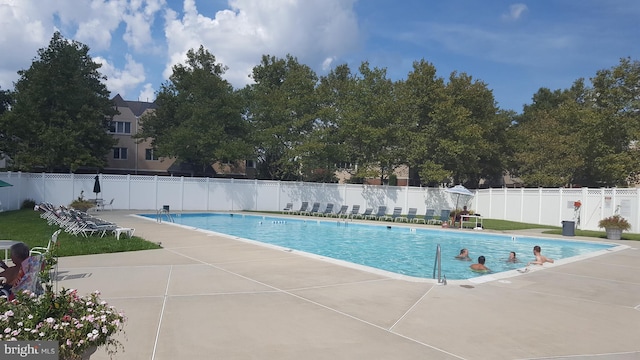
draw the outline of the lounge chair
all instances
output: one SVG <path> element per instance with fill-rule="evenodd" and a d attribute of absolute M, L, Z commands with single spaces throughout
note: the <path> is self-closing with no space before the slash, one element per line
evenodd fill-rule
<path fill-rule="evenodd" d="M 309 216 L 317 214 L 319 210 L 320 204 L 319 202 L 314 202 L 311 209 L 308 211 L 301 212 L 301 215 L 307 215 Z"/>
<path fill-rule="evenodd" d="M 113 203 L 115 199 L 113 198 L 109 201 L 111 202 L 105 203 L 103 202 L 101 206 L 101 207 L 103 211 L 108 207 L 110 210 L 111 212 L 113 209 Z"/>
<path fill-rule="evenodd" d="M 429 223 L 433 222 L 435 215 L 435 210 L 433 209 L 426 209 L 426 210 L 425 214 L 423 218 L 416 218 L 415 221 L 416 223 L 420 223 L 421 222 L 425 224 L 429 224 Z"/>
<path fill-rule="evenodd" d="M 287 203 L 285 207 L 282 211 L 283 215 L 285 213 L 290 213 L 294 210 L 292 210 L 293 206 L 293 203 Z"/>
<path fill-rule="evenodd" d="M 382 220 L 387 221 L 393 221 L 395 222 L 400 216 L 401 218 L 402 208 L 403 207 L 394 207 L 393 213 L 391 215 L 387 215 L 385 214 L 382 218 Z"/>
<path fill-rule="evenodd" d="M 296 214 L 300 215 L 305 212 L 307 211 L 308 207 L 308 202 L 304 201 L 306 202 L 302 202 L 300 209 L 296 211 L 292 211 L 292 214 Z"/>
<path fill-rule="evenodd" d="M 396 219 L 397 221 L 404 222 L 414 222 L 412 221 L 416 218 L 417 212 L 417 208 L 409 208 L 407 216 L 403 217 L 401 216 Z"/>
<path fill-rule="evenodd" d="M 318 216 L 330 216 L 332 213 L 333 215 L 333 210 L 334 204 L 332 203 L 328 203 L 326 206 L 325 210 L 321 213 L 318 213 Z"/>
<path fill-rule="evenodd" d="M 433 220 L 431 221 L 435 224 L 442 224 L 446 222 L 448 225 L 450 222 L 450 216 L 451 210 L 447 209 L 443 210 L 441 210 L 440 216 L 438 220 Z"/>
<path fill-rule="evenodd" d="M 386 206 L 379 206 L 377 212 L 374 214 L 372 214 L 364 217 L 367 219 L 379 220 L 385 217 L 386 215 Z"/>
<path fill-rule="evenodd" d="M 338 211 L 334 214 L 330 214 L 331 217 L 335 216 L 336 217 L 340 218 L 343 216 L 347 216 L 348 205 L 342 205 Z"/>
<path fill-rule="evenodd" d="M 360 208 L 360 205 L 353 205 L 351 212 L 350 212 L 347 214 L 346 215 L 347 218 L 351 217 L 352 219 L 360 216 L 359 212 Z"/>
<path fill-rule="evenodd" d="M 373 208 L 366 208 L 364 212 L 358 216 L 358 218 L 365 219 L 366 219 L 371 216 L 372 216 L 373 210 Z"/>

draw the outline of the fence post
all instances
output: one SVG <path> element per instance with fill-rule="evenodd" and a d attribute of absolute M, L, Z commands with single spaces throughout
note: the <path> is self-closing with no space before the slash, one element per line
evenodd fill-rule
<path fill-rule="evenodd" d="M 523 222 L 524 216 L 523 217 L 524 211 L 524 194 L 525 192 L 523 187 L 521 188 L 520 189 L 521 201 L 520 212 L 520 222 Z"/>
<path fill-rule="evenodd" d="M 507 187 L 504 187 L 504 194 L 503 213 L 503 220 L 507 220 L 507 216 L 508 198 L 509 194 L 508 189 Z"/>
<path fill-rule="evenodd" d="M 632 231 L 637 232 L 638 232 L 638 224 L 640 224 L 640 188 L 636 188 L 636 202 L 637 206 L 635 226 L 631 225 L 635 228 L 632 228 Z"/>

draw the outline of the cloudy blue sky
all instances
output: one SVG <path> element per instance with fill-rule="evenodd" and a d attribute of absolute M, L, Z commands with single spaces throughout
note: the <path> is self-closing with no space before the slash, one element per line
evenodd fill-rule
<path fill-rule="evenodd" d="M 59 30 L 66 37 L 87 44 L 95 61 L 102 63 L 101 72 L 108 77 L 107 85 L 113 96 L 118 93 L 128 100 L 155 100 L 154 93 L 167 78 L 173 64 L 184 61 L 186 50 L 204 45 L 229 69 L 224 76 L 238 89 L 251 81 L 248 75 L 264 53 L 281 57 L 290 53 L 322 75 L 337 64 L 348 63 L 354 71 L 362 61 L 368 61 L 372 66 L 386 68 L 390 79 L 405 79 L 415 61 L 423 59 L 434 64 L 440 77 L 447 78 L 452 71 L 464 72 L 488 84 L 501 108 L 521 111 L 523 106 L 540 87 L 568 88 L 575 79 L 593 77 L 597 70 L 614 67 L 622 56 L 640 60 L 640 0 L 566 0 L 494 1 L 462 0 L 438 1 L 414 0 L 0 0 L 0 88 L 11 89 L 18 78 L 17 71 L 29 67 L 39 48 L 46 47 L 54 31 Z"/>

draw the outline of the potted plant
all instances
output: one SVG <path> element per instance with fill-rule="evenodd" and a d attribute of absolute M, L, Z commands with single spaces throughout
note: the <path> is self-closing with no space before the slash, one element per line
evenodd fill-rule
<path fill-rule="evenodd" d="M 79 296 L 76 290 L 69 290 L 63 289 L 57 294 L 49 288 L 43 294 L 38 296 L 33 293 L 26 291 L 15 294 L 14 300 L 0 299 L 0 341 L 25 341 L 52 340 L 58 342 L 60 359 L 81 359 L 86 358 L 99 347 L 106 346 L 109 353 L 113 354 L 123 346 L 111 336 L 123 330 L 125 316 L 100 299 L 97 291 L 86 296 Z"/>
<path fill-rule="evenodd" d="M 622 231 L 629 230 L 631 227 L 630 223 L 624 218 L 618 214 L 616 214 L 609 217 L 603 219 L 599 221 L 598 226 L 605 229 L 607 237 L 607 239 L 616 240 L 620 240 L 621 238 Z"/>

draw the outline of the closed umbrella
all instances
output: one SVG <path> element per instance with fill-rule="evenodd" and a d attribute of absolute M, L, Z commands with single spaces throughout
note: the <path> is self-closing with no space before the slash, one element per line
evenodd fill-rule
<path fill-rule="evenodd" d="M 13 186 L 13 185 L 4 181 L 0 180 L 0 187 L 6 187 Z"/>
<path fill-rule="evenodd" d="M 98 193 L 101 193 L 101 188 L 100 184 L 99 177 L 100 176 L 96 175 L 94 184 L 93 191 L 96 195 L 96 202 L 98 198 Z"/>
<path fill-rule="evenodd" d="M 469 190 L 461 185 L 456 185 L 456 186 L 446 189 L 445 191 L 452 194 L 456 194 L 457 196 L 456 201 L 456 205 L 455 210 L 457 210 L 460 196 L 468 196 L 472 197 L 475 195 Z"/>

